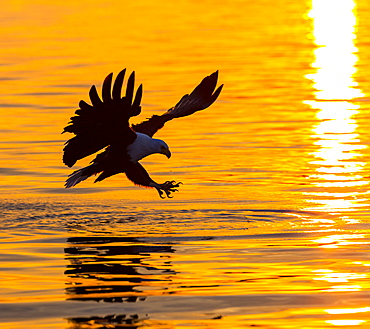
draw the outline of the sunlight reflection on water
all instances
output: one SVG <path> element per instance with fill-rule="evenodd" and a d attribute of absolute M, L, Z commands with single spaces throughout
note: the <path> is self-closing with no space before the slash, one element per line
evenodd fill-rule
<path fill-rule="evenodd" d="M 362 207 L 366 205 L 368 192 L 347 191 L 350 187 L 365 186 L 369 184 L 363 173 L 366 162 L 360 160 L 367 145 L 362 144 L 360 135 L 357 131 L 358 125 L 354 117 L 361 110 L 361 106 L 352 102 L 364 95 L 353 78 L 357 70 L 356 66 L 358 49 L 355 45 L 357 20 L 355 11 L 356 5 L 355 1 L 347 0 L 336 3 L 334 16 L 332 11 L 334 2 L 313 1 L 309 15 L 313 20 L 313 35 L 315 43 L 318 47 L 315 51 L 315 61 L 312 66 L 317 68 L 317 72 L 305 76 L 312 80 L 317 91 L 315 93 L 316 100 L 303 101 L 314 109 L 318 109 L 316 116 L 319 121 L 312 129 L 314 142 L 320 148 L 312 153 L 316 159 L 310 163 L 318 166 L 315 170 L 319 173 L 310 175 L 314 186 L 321 188 L 329 188 L 325 191 L 305 192 L 305 195 L 319 197 L 307 201 L 321 204 L 329 211 L 344 209 L 349 210 L 360 202 Z M 342 31 L 339 39 L 337 31 Z"/>

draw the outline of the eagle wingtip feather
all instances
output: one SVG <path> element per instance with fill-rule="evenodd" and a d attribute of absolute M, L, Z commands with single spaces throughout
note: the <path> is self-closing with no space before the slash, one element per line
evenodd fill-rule
<path fill-rule="evenodd" d="M 103 102 L 108 102 L 112 100 L 111 89 L 112 82 L 113 72 L 110 72 L 106 77 L 103 82 L 102 89 L 102 94 Z"/>
<path fill-rule="evenodd" d="M 112 95 L 113 99 L 113 100 L 117 100 L 121 99 L 121 93 L 123 82 L 125 75 L 126 71 L 126 67 L 125 69 L 121 70 L 116 77 L 113 87 Z"/>

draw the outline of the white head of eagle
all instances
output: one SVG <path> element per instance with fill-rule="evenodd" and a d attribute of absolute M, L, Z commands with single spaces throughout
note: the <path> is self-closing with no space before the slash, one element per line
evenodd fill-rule
<path fill-rule="evenodd" d="M 127 151 L 130 157 L 132 162 L 137 162 L 147 156 L 153 154 L 157 153 L 166 155 L 168 159 L 171 157 L 171 153 L 167 144 L 162 140 L 158 139 L 154 139 L 145 134 L 141 133 L 136 133 L 137 137 L 134 142 L 127 147 Z"/>
<path fill-rule="evenodd" d="M 63 150 L 63 162 L 71 168 L 78 160 L 104 149 L 101 153 L 97 154 L 89 166 L 80 169 L 73 172 L 66 181 L 65 187 L 70 188 L 91 176 L 99 174 L 95 181 L 100 181 L 115 174 L 124 173 L 134 184 L 146 187 L 154 187 L 162 199 L 164 195 L 171 198 L 171 193 L 176 191 L 180 184 L 173 181 L 167 181 L 161 184 L 155 182 L 144 168 L 138 161 L 149 155 L 156 153 L 163 154 L 170 158 L 171 153 L 167 144 L 163 140 L 151 138 L 166 122 L 175 118 L 184 117 L 209 107 L 218 97 L 222 89 L 223 84 L 216 89 L 218 77 L 218 71 L 204 78 L 198 86 L 189 94 L 184 95 L 176 105 L 161 115 L 155 115 L 140 124 L 129 125 L 129 119 L 141 113 L 142 84 L 138 88 L 134 98 L 135 75 L 133 71 L 128 80 L 125 97 L 120 96 L 126 70 L 124 69 L 118 74 L 112 88 L 112 72 L 105 78 L 102 88 L 102 99 L 100 98 L 94 85 L 90 89 L 89 94 L 92 105 L 83 101 L 79 102 L 79 108 L 63 132 L 69 132 L 76 135 L 68 140 Z"/>

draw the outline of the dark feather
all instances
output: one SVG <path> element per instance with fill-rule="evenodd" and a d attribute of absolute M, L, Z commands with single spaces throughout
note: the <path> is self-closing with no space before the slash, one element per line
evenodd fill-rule
<path fill-rule="evenodd" d="M 143 122 L 132 126 L 134 131 L 146 134 L 152 137 L 158 130 L 162 128 L 167 121 L 177 118 L 187 116 L 204 109 L 210 106 L 218 97 L 222 89 L 223 85 L 222 85 L 215 90 L 218 78 L 218 70 L 209 76 L 205 77 L 198 86 L 194 89 L 190 95 L 186 94 L 181 99 L 175 106 L 160 116 L 155 115 Z"/>
<path fill-rule="evenodd" d="M 63 162 L 70 167 L 74 165 L 76 161 L 94 153 L 109 145 L 119 144 L 125 147 L 135 141 L 136 135 L 129 126 L 129 118 L 134 115 L 138 115 L 141 110 L 140 104 L 142 92 L 142 85 L 138 88 L 133 105 L 132 102 L 134 87 L 135 77 L 134 73 L 130 76 L 125 97 L 121 97 L 121 90 L 125 73 L 125 69 L 118 74 L 112 90 L 112 73 L 105 78 L 102 88 L 102 95 L 103 101 L 100 99 L 95 86 L 92 86 L 89 93 L 92 105 L 88 105 L 84 100 L 79 103 L 80 108 L 74 113 L 77 115 L 72 117 L 69 125 L 65 127 L 63 132 L 70 132 L 76 135 L 67 142 L 64 149 Z"/>
<path fill-rule="evenodd" d="M 127 103 L 131 105 L 132 103 L 132 101 L 134 90 L 135 72 L 132 72 L 129 78 L 127 83 L 126 94 L 126 99 Z"/>
<path fill-rule="evenodd" d="M 81 181 L 93 175 L 100 174 L 96 179 L 95 182 L 101 181 L 113 175 L 120 173 L 125 173 L 129 180 L 130 180 L 136 185 L 150 187 L 150 183 L 155 183 L 141 164 L 131 162 L 129 156 L 109 146 L 103 152 L 98 154 L 95 159 L 91 163 L 93 164 L 75 171 L 68 178 L 65 185 L 68 188 L 72 187 Z"/>
<path fill-rule="evenodd" d="M 115 146 L 111 146 L 106 149 L 103 153 L 99 154 L 93 162 L 97 163 L 99 166 L 99 171 L 101 174 L 96 178 L 95 182 L 103 181 L 104 179 L 116 174 L 125 172 L 128 165 L 131 163 L 130 158 L 127 153 L 121 151 L 123 150 L 117 145 Z"/>
<path fill-rule="evenodd" d="M 89 92 L 89 96 L 93 106 L 97 108 L 99 108 L 103 106 L 103 103 L 100 98 L 97 92 L 95 85 L 93 85 L 90 90 Z"/>
<path fill-rule="evenodd" d="M 174 118 L 171 114 L 164 113 L 166 114 L 160 115 L 153 115 L 152 117 L 141 123 L 136 125 L 132 125 L 133 130 L 137 132 L 143 133 L 151 137 L 160 129 L 163 127 L 166 122 Z"/>
<path fill-rule="evenodd" d="M 221 85 L 218 89 L 214 91 L 216 87 L 218 78 L 218 70 L 209 76 L 205 77 L 199 85 L 194 89 L 190 95 L 186 95 L 182 97 L 180 101 L 171 109 L 167 113 L 172 115 L 175 118 L 187 116 L 204 109 L 208 107 L 216 100 L 220 93 L 224 85 Z"/>
<path fill-rule="evenodd" d="M 106 178 L 119 173 L 124 173 L 126 169 L 129 165 L 131 163 L 130 158 L 127 153 L 123 152 L 122 151 L 123 146 L 117 144 L 113 146 L 108 146 L 105 150 L 97 155 L 94 160 L 91 161 L 92 165 L 85 168 L 91 168 L 89 172 L 85 172 L 88 173 L 91 175 L 100 173 L 100 175 L 96 178 L 95 183 L 103 180 Z M 90 174 L 91 169 L 94 172 Z"/>
<path fill-rule="evenodd" d="M 126 177 L 130 180 L 136 185 L 147 187 L 151 186 L 148 184 L 152 183 L 155 183 L 150 177 L 148 173 L 145 169 L 140 163 L 136 163 L 130 162 L 128 166 L 126 167 L 125 171 Z"/>
<path fill-rule="evenodd" d="M 83 158 L 87 156 L 95 153 L 107 146 L 108 141 L 103 139 L 97 139 L 93 136 L 81 135 L 80 136 L 76 136 L 70 139 L 66 144 L 64 148 L 63 161 L 68 167 L 72 167 L 76 162 L 79 159 Z"/>
<path fill-rule="evenodd" d="M 134 101 L 132 105 L 133 108 L 137 108 L 141 106 L 140 105 L 142 97 L 143 91 L 143 87 L 141 83 L 137 91 Z"/>
<path fill-rule="evenodd" d="M 126 69 L 123 69 L 123 70 L 119 72 L 114 83 L 112 95 L 113 95 L 113 100 L 120 100 L 121 98 L 121 92 L 124 79 L 125 73 L 126 73 Z"/>
<path fill-rule="evenodd" d="M 130 158 L 127 153 L 121 152 L 121 148 L 118 144 L 114 146 L 108 146 L 103 152 L 98 154 L 89 166 L 80 169 L 72 173 L 67 180 L 65 185 L 67 189 L 68 188 L 73 187 L 81 181 L 93 175 L 100 174 L 96 179 L 95 182 L 103 181 L 106 178 L 119 173 L 124 173 L 131 163 Z"/>
<path fill-rule="evenodd" d="M 103 83 L 102 90 L 102 95 L 103 101 L 106 105 L 107 104 L 112 100 L 111 91 L 112 79 L 113 73 L 110 73 L 105 79 Z"/>

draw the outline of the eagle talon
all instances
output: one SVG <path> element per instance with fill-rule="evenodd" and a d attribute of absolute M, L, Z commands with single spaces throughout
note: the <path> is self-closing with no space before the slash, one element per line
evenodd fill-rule
<path fill-rule="evenodd" d="M 157 188 L 158 193 L 160 198 L 163 199 L 165 199 L 164 195 L 163 197 L 163 192 L 159 189 Z"/>
<path fill-rule="evenodd" d="M 177 186 L 178 188 L 181 183 L 182 182 L 176 183 L 176 181 L 166 181 L 166 182 L 162 184 L 158 184 L 158 185 L 154 187 L 156 188 L 160 197 L 160 198 L 165 199 L 164 193 L 166 194 L 167 198 L 172 198 L 174 197 L 170 194 L 178 191 L 176 188 Z"/>

